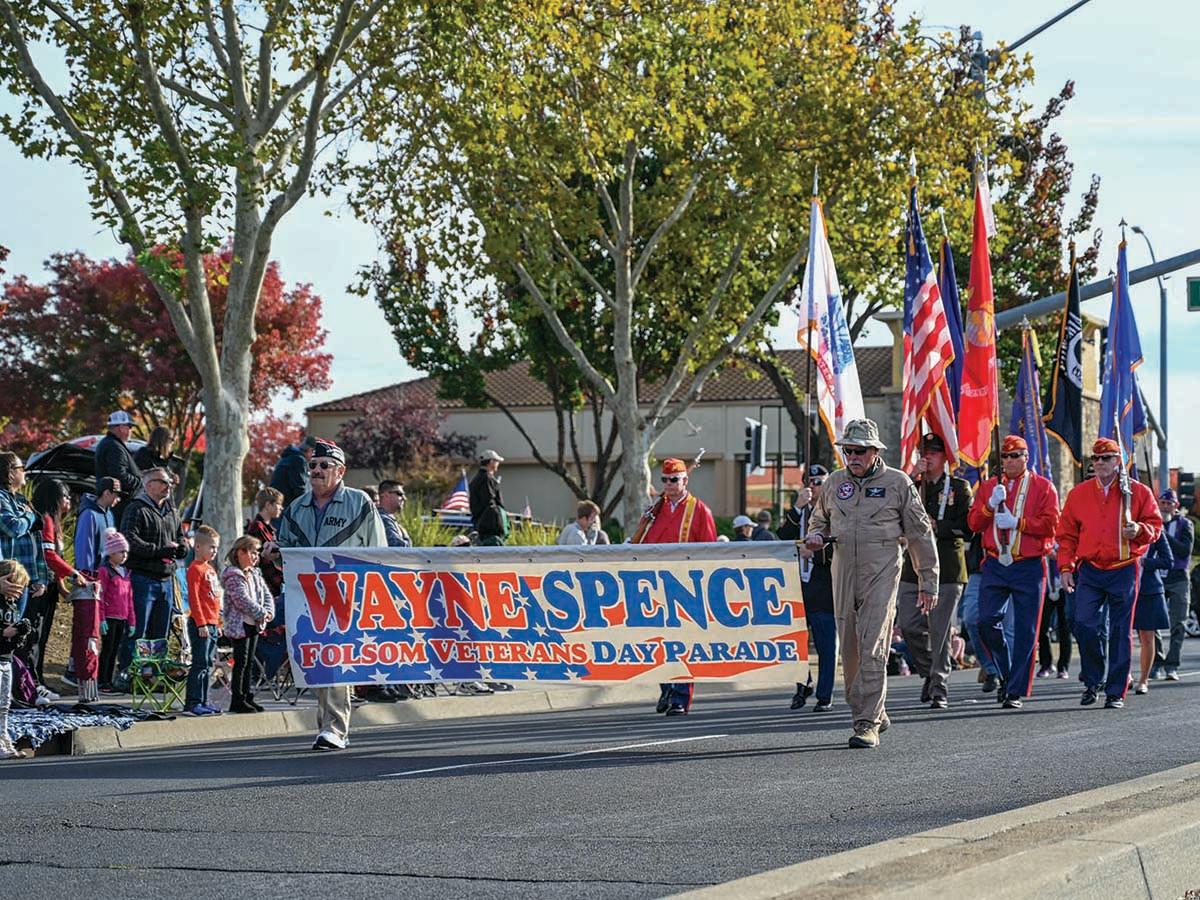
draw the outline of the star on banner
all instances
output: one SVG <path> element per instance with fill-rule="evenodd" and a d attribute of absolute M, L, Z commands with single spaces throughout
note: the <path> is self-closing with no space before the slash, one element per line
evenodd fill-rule
<path fill-rule="evenodd" d="M 481 665 L 478 668 L 480 680 L 491 680 L 492 678 L 491 668 Z"/>
<path fill-rule="evenodd" d="M 572 681 L 577 680 L 581 677 L 579 673 L 572 669 L 568 668 L 566 671 L 567 678 Z"/>
<path fill-rule="evenodd" d="M 467 629 L 460 627 L 454 632 L 460 640 L 465 640 L 469 638 L 469 633 Z"/>
<path fill-rule="evenodd" d="M 543 626 L 539 623 L 534 626 L 533 631 L 540 637 L 544 637 L 548 630 Z"/>
<path fill-rule="evenodd" d="M 532 681 L 537 679 L 537 672 L 527 667 L 527 669 L 522 672 L 523 676 L 528 680 Z"/>
<path fill-rule="evenodd" d="M 382 684 L 387 682 L 389 677 L 388 674 L 377 669 L 369 676 L 370 680 L 378 684 Z"/>
<path fill-rule="evenodd" d="M 438 680 L 442 678 L 442 670 L 435 667 L 431 664 L 425 671 L 431 679 Z"/>

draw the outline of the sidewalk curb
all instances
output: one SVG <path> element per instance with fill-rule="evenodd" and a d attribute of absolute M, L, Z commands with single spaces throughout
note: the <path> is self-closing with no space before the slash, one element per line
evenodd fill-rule
<path fill-rule="evenodd" d="M 683 900 L 777 900 L 802 896 L 808 900 L 845 897 L 923 900 L 931 896 L 979 897 L 1003 900 L 1031 897 L 1091 900 L 1097 896 L 1175 898 L 1200 887 L 1200 869 L 1193 858 L 1200 834 L 1200 762 L 1136 779 L 808 861 L 674 896 Z"/>
<path fill-rule="evenodd" d="M 519 690 L 480 697 L 452 697 L 403 701 L 394 704 L 368 703 L 354 707 L 352 728 L 389 726 L 425 722 L 564 711 L 633 703 L 652 704 L 658 695 L 653 684 L 641 683 Z M 227 714 L 217 717 L 192 718 L 181 715 L 170 721 L 139 722 L 124 732 L 109 728 L 83 728 L 72 733 L 71 752 L 73 756 L 282 736 L 291 734 L 316 735 L 316 708 L 311 706 L 284 710 L 274 709 L 253 715 Z M 706 683 L 701 687 L 707 696 L 755 690 L 792 691 L 792 684 L 734 683 Z"/>

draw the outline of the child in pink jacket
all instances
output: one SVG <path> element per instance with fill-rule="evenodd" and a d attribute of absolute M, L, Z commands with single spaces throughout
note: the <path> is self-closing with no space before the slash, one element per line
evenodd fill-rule
<path fill-rule="evenodd" d="M 114 693 L 112 686 L 114 671 L 120 647 L 126 635 L 135 623 L 135 616 L 130 575 L 124 564 L 128 555 L 129 545 L 125 537 L 115 529 L 110 528 L 105 531 L 103 538 L 103 551 L 105 560 L 99 572 L 101 591 L 100 601 L 102 642 L 100 656 L 99 675 L 100 693 Z"/>

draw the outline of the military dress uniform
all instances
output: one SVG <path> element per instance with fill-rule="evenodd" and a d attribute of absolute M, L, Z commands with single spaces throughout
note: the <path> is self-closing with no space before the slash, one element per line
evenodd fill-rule
<path fill-rule="evenodd" d="M 905 559 L 898 596 L 898 622 L 919 674 L 924 678 L 921 700 L 939 709 L 948 706 L 948 681 L 951 669 L 951 651 L 950 638 L 956 610 L 967 580 L 965 546 L 972 536 L 967 521 L 971 503 L 971 490 L 967 480 L 946 474 L 939 477 L 928 474 L 917 483 L 917 490 L 935 533 L 939 572 L 938 604 L 927 614 L 918 607 L 918 576 L 910 557 Z M 927 435 L 923 441 L 942 441 L 934 435 Z"/>
<path fill-rule="evenodd" d="M 714 519 L 708 506 L 688 491 L 674 505 L 662 496 L 645 512 L 631 543 L 664 543 L 715 542 L 717 538 Z M 660 683 L 660 697 L 656 710 L 673 716 L 687 714 L 695 691 L 693 682 Z M 661 471 L 663 476 L 687 476 L 687 465 L 679 459 L 670 458 L 663 461 Z"/>
<path fill-rule="evenodd" d="M 1161 515 L 1150 488 L 1132 479 L 1126 510 L 1118 477 L 1106 487 L 1093 477 L 1070 490 L 1057 529 L 1059 569 L 1075 576 L 1074 632 L 1078 644 L 1084 687 L 1082 705 L 1094 704 L 1101 689 L 1105 690 L 1107 708 L 1121 708 L 1127 690 L 1132 654 L 1132 624 L 1143 557 L 1162 531 Z M 1119 454 L 1120 448 L 1112 439 L 1099 439 L 1093 445 L 1093 455 Z M 1122 536 L 1123 514 L 1137 525 L 1137 534 L 1129 541 Z"/>
<path fill-rule="evenodd" d="M 1019 709 L 1031 690 L 1038 634 L 1047 578 L 1046 559 L 1052 550 L 1059 513 L 1057 493 L 1048 479 L 1027 469 L 1013 480 L 1002 473 L 985 481 L 977 490 L 968 521 L 971 530 L 981 533 L 985 558 L 981 568 L 979 603 L 979 627 L 985 653 L 989 655 L 999 673 L 1002 684 L 996 699 L 1009 709 Z M 1002 443 L 1002 453 L 1027 452 L 1027 443 L 1018 435 L 1008 435 Z M 1002 508 L 1017 520 L 1015 528 L 1001 529 L 996 522 L 997 510 Z M 1010 603 L 1014 609 L 1013 639 L 1010 647 L 1005 635 L 1005 619 Z M 990 501 L 1000 485 L 1005 499 L 994 508 Z"/>
<path fill-rule="evenodd" d="M 834 607 L 847 701 L 858 733 L 861 723 L 881 732 L 890 725 L 885 710 L 888 653 L 903 559 L 900 537 L 905 537 L 916 566 L 921 590 L 935 595 L 938 588 L 938 563 L 931 524 L 911 479 L 903 472 L 887 466 L 881 458 L 859 479 L 846 468 L 836 470 L 827 478 L 813 512 L 809 536 L 819 535 L 825 540 L 837 540 L 832 566 Z M 887 449 L 879 440 L 877 425 L 869 419 L 849 421 L 839 444 Z M 875 746 L 871 743 L 855 743 L 851 746 Z"/>

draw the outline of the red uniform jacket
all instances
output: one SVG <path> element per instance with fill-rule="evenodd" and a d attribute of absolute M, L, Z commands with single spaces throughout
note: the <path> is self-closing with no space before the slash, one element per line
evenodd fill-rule
<path fill-rule="evenodd" d="M 1057 493 L 1052 483 L 1044 477 L 1027 470 L 1019 479 L 1011 480 L 1002 475 L 987 479 L 976 492 L 968 518 L 968 526 L 974 532 L 980 533 L 984 550 L 988 556 L 997 557 L 1000 553 L 994 532 L 994 511 L 987 505 L 994 488 L 1002 478 L 1007 492 L 1006 508 L 1013 513 L 1022 478 L 1032 479 L 1027 490 L 1025 502 L 1018 524 L 1020 539 L 1011 549 L 1014 560 L 1047 556 L 1052 550 L 1059 514 Z"/>
<path fill-rule="evenodd" d="M 1161 516 L 1152 492 L 1141 482 L 1131 481 L 1130 518 L 1139 525 L 1138 533 L 1131 541 L 1125 542 L 1125 553 L 1121 553 L 1121 493 L 1119 485 L 1115 480 L 1106 493 L 1097 479 L 1092 478 L 1069 491 L 1058 527 L 1057 538 L 1059 543 L 1058 560 L 1060 571 L 1071 572 L 1077 569 L 1079 562 L 1087 562 L 1098 568 L 1109 570 L 1124 567 L 1143 557 L 1162 531 Z"/>
<path fill-rule="evenodd" d="M 655 502 L 655 516 L 638 543 L 714 542 L 717 538 L 715 524 L 710 510 L 703 502 L 689 493 L 674 508 L 663 498 L 661 503 Z M 688 519 L 686 533 L 683 531 L 686 519 Z"/>

